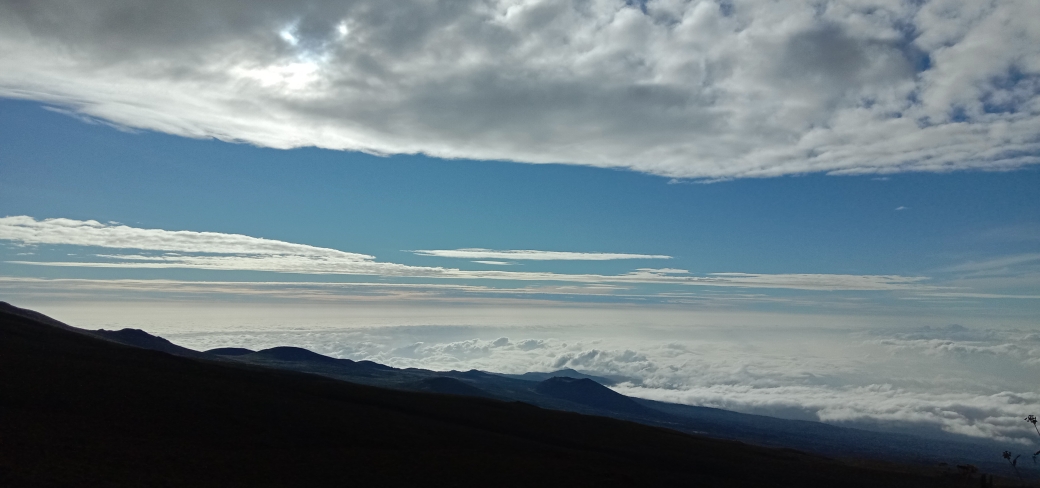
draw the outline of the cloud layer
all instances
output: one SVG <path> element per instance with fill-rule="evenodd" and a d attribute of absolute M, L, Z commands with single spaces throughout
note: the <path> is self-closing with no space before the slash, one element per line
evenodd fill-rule
<path fill-rule="evenodd" d="M 197 331 L 165 334 L 177 343 L 198 348 L 230 346 L 257 348 L 293 344 L 343 358 L 368 359 L 395 366 L 450 370 L 476 369 L 512 373 L 570 368 L 625 380 L 616 390 L 634 396 L 783 417 L 814 420 L 870 428 L 888 428 L 925 433 L 943 432 L 1036 446 L 1036 435 L 1022 417 L 1040 409 L 1040 395 L 1031 388 L 1040 369 L 1040 338 L 1028 330 L 940 327 L 887 330 L 786 327 L 704 326 L 660 327 L 644 330 L 639 327 L 598 325 L 594 326 L 549 327 L 461 327 L 427 326 L 288 330 L 283 327 L 266 330 L 253 324 L 253 329 L 230 332 L 194 327 Z M 944 341 L 948 348 L 913 342 L 926 339 Z M 995 352 L 1014 349 L 1014 355 Z"/>
<path fill-rule="evenodd" d="M 115 254 L 105 253 L 89 254 L 89 260 L 65 261 L 20 260 L 7 262 L 16 264 L 58 267 L 166 269 L 199 269 L 225 271 L 255 271 L 323 275 L 351 275 L 401 278 L 538 281 L 601 284 L 605 283 L 686 285 L 751 288 L 782 288 L 806 290 L 923 291 L 934 289 L 922 283 L 926 278 L 891 275 L 781 274 L 714 273 L 706 276 L 692 276 L 686 270 L 641 268 L 625 274 L 615 275 L 489 270 L 463 270 L 452 268 L 414 266 L 376 261 L 373 256 L 235 234 L 134 228 L 124 225 L 65 219 L 47 219 L 38 221 L 28 216 L 0 217 L 0 241 L 12 241 L 21 245 L 66 245 L 138 251 L 160 251 L 155 253 Z"/>
<path fill-rule="evenodd" d="M 976 1 L 832 0 L 828 1 L 592 0 L 337 1 L 327 0 L 249 2 L 240 0 L 166 2 L 42 0 L 0 3 L 0 96 L 40 100 L 111 123 L 193 137 L 211 137 L 279 148 L 310 146 L 380 153 L 426 153 L 434 156 L 623 168 L 680 178 L 762 177 L 810 172 L 863 173 L 1015 168 L 1040 162 L 1040 3 L 1030 0 Z"/>

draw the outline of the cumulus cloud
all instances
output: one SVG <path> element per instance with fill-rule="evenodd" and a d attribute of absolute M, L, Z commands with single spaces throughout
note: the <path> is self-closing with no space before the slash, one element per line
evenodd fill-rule
<path fill-rule="evenodd" d="M 414 266 L 376 261 L 373 256 L 235 234 L 133 228 L 125 225 L 108 225 L 97 222 L 65 219 L 47 219 L 39 221 L 26 216 L 0 218 L 0 239 L 26 245 L 53 244 L 163 252 L 152 254 L 93 254 L 90 261 L 7 261 L 15 264 L 58 267 L 167 269 L 181 268 L 226 271 L 257 271 L 300 274 L 373 276 L 402 278 L 538 281 L 602 284 L 607 283 L 660 284 L 750 288 L 780 288 L 805 290 L 922 291 L 935 288 L 922 283 L 927 278 L 890 275 L 785 274 L 714 273 L 706 276 L 690 276 L 684 270 L 640 268 L 632 272 L 616 275 L 486 270 L 463 270 L 452 268 Z"/>
<path fill-rule="evenodd" d="M 576 252 L 529 250 L 495 250 L 476 248 L 466 248 L 451 250 L 416 250 L 411 252 L 423 256 L 470 259 L 495 259 L 536 260 L 540 261 L 551 260 L 574 260 L 597 261 L 635 259 L 671 259 L 670 255 L 658 255 L 616 253 Z M 492 264 L 505 264 L 500 262 L 492 262 Z M 488 263 L 487 261 L 475 261 L 477 262 Z"/>
<path fill-rule="evenodd" d="M 763 0 L 653 0 L 645 1 L 487 0 L 394 2 L 311 0 L 157 2 L 44 0 L 0 3 L 0 96 L 40 100 L 107 123 L 192 137 L 208 137 L 278 148 L 310 146 L 385 154 L 424 153 L 438 157 L 577 164 L 629 169 L 678 178 L 718 179 L 820 172 L 843 174 L 1016 168 L 1040 162 L 1040 30 L 1040 3 L 1030 0 L 983 1 Z"/>

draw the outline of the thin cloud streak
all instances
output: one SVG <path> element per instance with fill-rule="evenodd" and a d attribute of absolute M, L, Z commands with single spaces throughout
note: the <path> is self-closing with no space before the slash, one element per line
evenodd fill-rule
<path fill-rule="evenodd" d="M 67 219 L 49 219 L 38 221 L 30 217 L 0 217 L 0 240 L 8 240 L 24 245 L 47 244 L 126 249 L 133 249 L 138 239 L 142 242 L 140 250 L 167 251 L 162 254 L 94 254 L 95 261 L 7 261 L 12 264 L 58 267 L 147 269 L 197 269 L 227 271 L 257 271 L 298 274 L 375 276 L 393 278 L 412 278 L 567 282 L 593 284 L 609 283 L 656 284 L 754 288 L 780 288 L 804 290 L 923 291 L 937 289 L 923 283 L 927 278 L 890 275 L 782 274 L 716 273 L 705 276 L 691 276 L 686 270 L 641 268 L 625 274 L 615 275 L 486 270 L 463 270 L 452 268 L 415 266 L 375 261 L 373 256 L 234 234 L 132 228 L 124 225 L 107 225 L 94 221 L 79 221 Z"/>
<path fill-rule="evenodd" d="M 0 218 L 0 240 L 9 240 L 28 245 L 49 244 L 100 247 L 106 248 L 201 253 L 222 253 L 227 254 L 246 253 L 256 255 L 304 255 L 318 257 L 325 257 L 354 262 L 373 261 L 373 256 L 249 236 L 212 232 L 174 231 L 136 228 L 118 224 L 110 225 L 91 220 L 83 221 L 60 218 L 47 219 L 38 221 L 29 216 L 8 216 Z"/>
<path fill-rule="evenodd" d="M 556 281 L 582 283 L 614 283 L 667 284 L 724 287 L 765 288 L 829 291 L 863 291 L 932 290 L 938 288 L 922 284 L 928 278 L 891 275 L 789 274 L 716 273 L 705 276 L 679 276 L 642 271 L 636 271 L 619 275 L 581 274 L 567 274 L 547 272 L 475 271 L 447 268 L 428 268 L 388 263 L 341 263 L 302 256 L 245 257 L 239 256 L 150 257 L 126 255 L 110 257 L 129 260 L 120 262 L 28 261 L 6 261 L 12 264 L 59 267 L 146 269 L 197 269 L 227 271 L 258 271 L 303 274 L 379 276 L 384 277 L 535 281 Z"/>
<path fill-rule="evenodd" d="M 469 259 L 500 259 L 545 261 L 550 260 L 566 260 L 599 261 L 635 259 L 672 259 L 672 256 L 641 254 L 585 252 L 548 251 L 536 250 L 496 250 L 477 248 L 465 248 L 452 250 L 415 250 L 410 252 L 422 256 Z"/>

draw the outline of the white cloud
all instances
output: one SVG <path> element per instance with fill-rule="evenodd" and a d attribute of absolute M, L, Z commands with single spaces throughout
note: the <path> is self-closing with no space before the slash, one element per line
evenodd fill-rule
<path fill-rule="evenodd" d="M 935 288 L 921 283 L 927 278 L 889 275 L 787 274 L 714 273 L 706 276 L 688 276 L 684 270 L 643 268 L 619 275 L 583 274 L 486 270 L 461 270 L 453 268 L 413 266 L 375 261 L 373 256 L 235 234 L 133 228 L 125 225 L 112 226 L 96 222 L 61 219 L 36 220 L 30 217 L 0 217 L 0 239 L 23 244 L 52 244 L 153 251 L 167 251 L 161 254 L 95 254 L 92 261 L 7 261 L 15 264 L 57 267 L 165 269 L 198 269 L 228 271 L 250 271 L 326 275 L 353 275 L 404 278 L 539 281 L 597 284 L 611 283 L 660 284 L 753 288 L 781 288 L 807 290 L 861 290 L 865 291 L 930 290 Z"/>
<path fill-rule="evenodd" d="M 640 268 L 636 271 L 641 271 L 645 272 L 663 274 L 689 274 L 689 271 L 687 270 L 672 268 Z"/>
<path fill-rule="evenodd" d="M 840 424 L 854 424 L 868 422 L 872 424 L 922 424 L 950 433 L 1032 445 L 1034 440 L 1024 432 L 1021 412 L 1040 408 L 1040 395 L 1031 392 L 983 394 L 967 393 L 928 393 L 895 387 L 882 383 L 858 387 L 834 388 L 815 386 L 789 386 L 766 388 L 757 388 L 740 385 L 720 385 L 671 390 L 622 385 L 616 389 L 623 394 L 668 402 L 698 405 L 769 415 L 785 412 L 802 411 L 811 419 Z"/>
<path fill-rule="evenodd" d="M 942 269 L 942 271 L 953 272 L 980 273 L 1001 272 L 1017 268 L 1021 268 L 1024 265 L 1040 262 L 1040 253 L 1027 253 L 1000 257 L 983 260 L 964 263 Z"/>
<path fill-rule="evenodd" d="M 0 240 L 8 240 L 30 245 L 50 244 L 158 251 L 234 254 L 269 255 L 300 255 L 330 258 L 352 262 L 363 262 L 373 260 L 372 256 L 242 235 L 211 232 L 177 231 L 135 228 L 115 223 L 103 224 L 93 220 L 85 221 L 57 218 L 38 221 L 29 216 L 9 216 L 0 218 Z"/>
<path fill-rule="evenodd" d="M 1029 376 L 1018 376 L 999 385 L 1011 390 L 991 391 L 976 384 L 986 377 L 974 371 L 975 362 L 966 368 L 940 359 L 926 360 L 913 356 L 864 356 L 864 350 L 833 337 L 814 337 L 789 330 L 755 338 L 756 331 L 732 332 L 728 340 L 719 340 L 715 333 L 697 332 L 709 339 L 656 341 L 629 337 L 611 337 L 610 333 L 589 334 L 600 339 L 473 339 L 444 342 L 423 341 L 401 349 L 370 351 L 372 359 L 399 365 L 440 369 L 479 369 L 510 372 L 571 368 L 590 373 L 632 379 L 615 388 L 624 394 L 679 403 L 717 407 L 751 413 L 861 425 L 868 423 L 902 423 L 958 434 L 1024 443 L 1033 441 L 1027 425 L 1021 421 L 1023 412 L 1040 408 L 1040 395 L 1028 389 Z M 947 366 L 964 378 L 949 378 L 937 372 Z M 1035 365 L 1019 364 L 1036 374 Z M 935 387 L 924 386 L 936 380 Z M 1016 356 L 1010 363 L 1024 359 Z"/>
<path fill-rule="evenodd" d="M 448 370 L 476 369 L 508 373 L 572 368 L 594 374 L 630 379 L 615 389 L 625 394 L 680 403 L 717 407 L 744 412 L 859 426 L 898 425 L 1019 443 L 1036 443 L 1035 434 L 1022 417 L 1029 412 L 1040 410 L 1040 394 L 1033 392 L 1039 364 L 1024 364 L 1025 357 L 989 352 L 923 351 L 892 346 L 883 341 L 905 342 L 901 337 L 959 337 L 981 347 L 999 346 L 1011 338 L 1034 347 L 1039 343 L 1021 331 L 940 327 L 907 332 L 840 330 L 828 327 L 712 325 L 653 326 L 646 330 L 631 325 L 588 322 L 596 325 L 508 327 L 484 324 L 474 327 L 403 327 L 330 329 L 293 332 L 280 326 L 271 331 L 253 329 L 224 332 L 195 326 L 198 331 L 166 335 L 177 343 L 201 349 L 226 346 L 259 348 L 290 344 L 350 359 L 368 359 L 395 366 Z"/>
<path fill-rule="evenodd" d="M 576 260 L 597 261 L 635 259 L 671 259 L 671 256 L 663 255 L 634 254 L 624 253 L 573 252 L 557 251 L 525 250 L 495 250 L 476 248 L 467 248 L 451 250 L 416 250 L 411 252 L 423 256 L 470 259 L 501 259 L 524 260 Z"/>
<path fill-rule="evenodd" d="M 506 266 L 513 265 L 514 263 L 503 261 L 481 260 L 473 260 L 474 263 L 490 265 L 501 266 Z"/>
<path fill-rule="evenodd" d="M 619 0 L 370 1 L 278 0 L 260 3 L 225 0 L 171 4 L 162 2 L 42 0 L 0 3 L 0 96 L 42 100 L 113 124 L 192 137 L 210 137 L 280 148 L 311 146 L 386 154 L 422 152 L 433 156 L 625 168 L 678 178 L 723 179 L 817 172 L 845 174 L 1016 168 L 1040 162 L 1040 3 L 1031 0 L 914 2 L 894 0 L 767 1 L 653 0 L 636 3 Z"/>

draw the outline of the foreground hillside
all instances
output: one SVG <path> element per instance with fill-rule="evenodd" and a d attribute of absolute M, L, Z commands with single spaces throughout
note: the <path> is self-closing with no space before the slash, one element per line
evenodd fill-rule
<path fill-rule="evenodd" d="M 114 343 L 5 305 L 0 310 L 0 486 L 616 486 L 961 486 L 967 481 L 906 469 L 868 469 L 801 453 L 704 438 L 614 419 L 541 409 L 523 403 L 473 397 L 402 391 L 353 384 L 319 376 L 225 361 L 186 357 Z"/>

